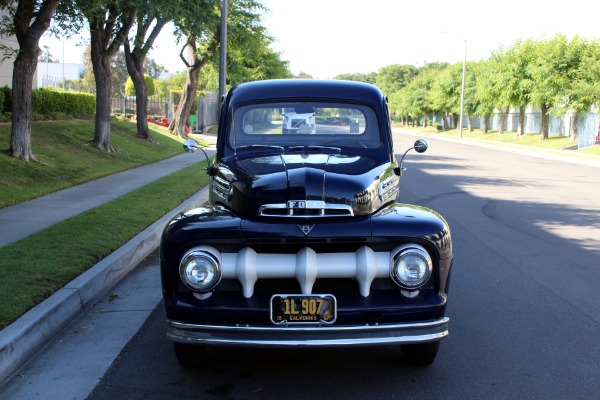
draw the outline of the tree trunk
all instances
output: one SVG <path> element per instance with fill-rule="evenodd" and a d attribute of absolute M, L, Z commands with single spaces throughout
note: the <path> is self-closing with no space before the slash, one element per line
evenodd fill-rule
<path fill-rule="evenodd" d="M 473 132 L 473 119 L 472 115 L 468 115 L 468 130 L 469 132 Z"/>
<path fill-rule="evenodd" d="M 27 162 L 35 158 L 32 153 L 31 136 L 32 102 L 32 96 L 33 74 L 37 65 L 37 60 L 38 54 L 37 43 L 35 49 L 20 49 L 19 53 L 14 63 L 13 77 L 12 82 L 12 103 L 13 103 L 11 120 L 12 124 L 11 129 L 10 154 L 11 156 Z"/>
<path fill-rule="evenodd" d="M 579 113 L 577 112 L 575 112 L 573 116 L 573 121 L 572 125 L 571 138 L 572 141 L 577 141 L 578 139 L 578 135 L 579 117 Z"/>
<path fill-rule="evenodd" d="M 136 9 L 120 10 L 115 7 L 108 7 L 108 16 L 98 12 L 97 8 L 89 10 L 86 16 L 90 29 L 90 54 L 96 86 L 96 107 L 94 139 L 89 143 L 99 149 L 111 152 L 119 152 L 121 151 L 110 143 L 111 115 L 111 97 L 112 87 L 111 83 L 112 73 L 111 63 L 114 56 L 127 37 L 129 31 L 133 24 L 136 14 Z M 119 19 L 119 24 L 114 23 Z"/>
<path fill-rule="evenodd" d="M 146 57 L 158 35 L 168 20 L 158 17 L 149 35 L 146 34 L 150 28 L 153 18 L 146 15 L 138 15 L 137 20 L 137 32 L 134 41 L 134 47 L 131 51 L 129 41 L 125 40 L 124 44 L 126 64 L 127 70 L 133 82 L 136 94 L 136 114 L 137 136 L 154 143 L 154 141 L 148 126 L 148 90 L 145 79 L 144 72 L 144 65 Z"/>
<path fill-rule="evenodd" d="M 196 96 L 199 72 L 199 68 L 191 67 L 187 69 L 187 76 L 182 95 L 173 119 L 169 127 L 169 131 L 183 138 L 187 138 L 187 134 L 185 131 L 185 127 L 189 119 L 190 111 Z"/>
<path fill-rule="evenodd" d="M 110 141 L 111 117 L 111 95 L 112 89 L 111 80 L 112 76 L 111 63 L 112 56 L 106 56 L 102 43 L 102 33 L 92 29 L 91 32 L 91 61 L 93 66 L 96 88 L 96 105 L 95 126 L 94 139 L 89 143 L 101 150 L 118 153 L 119 149 L 111 145 Z"/>
<path fill-rule="evenodd" d="M 524 127 L 525 113 L 525 109 L 524 107 L 520 107 L 519 110 L 519 115 L 518 130 L 517 132 L 518 136 L 523 136 L 524 134 Z"/>
<path fill-rule="evenodd" d="M 490 114 L 486 114 L 485 116 L 484 114 L 484 120 L 483 133 L 486 134 L 488 133 L 488 128 L 490 120 Z"/>
<path fill-rule="evenodd" d="M 199 72 L 207 63 L 210 55 L 216 47 L 218 41 L 214 40 L 206 51 L 206 56 L 201 59 L 197 55 L 196 50 L 195 35 L 188 35 L 186 44 L 179 55 L 187 66 L 187 76 L 182 95 L 173 119 L 169 126 L 169 131 L 186 139 L 187 135 L 185 131 L 185 127 L 189 119 L 190 111 L 196 96 Z M 186 46 L 188 49 L 188 59 L 194 60 L 192 64 L 188 63 L 182 54 Z"/>
<path fill-rule="evenodd" d="M 509 107 L 507 106 L 504 113 L 501 116 L 499 127 L 499 132 L 498 130 L 499 135 L 502 135 L 504 132 L 504 126 L 505 126 L 509 111 Z"/>
<path fill-rule="evenodd" d="M 542 140 L 547 140 L 548 138 L 549 126 L 549 116 L 548 112 L 549 108 L 546 104 L 542 104 L 541 106 L 542 116 L 541 133 L 540 138 Z"/>
<path fill-rule="evenodd" d="M 32 151 L 31 136 L 32 102 L 33 76 L 37 67 L 37 61 L 39 54 L 39 41 L 50 25 L 52 16 L 60 0 L 45 0 L 38 9 L 34 10 L 35 2 L 19 2 L 13 20 L 13 25 L 19 46 L 19 51 L 14 63 L 12 85 L 12 97 L 13 109 L 11 119 L 11 131 L 9 155 L 27 162 L 35 158 Z"/>
<path fill-rule="evenodd" d="M 145 139 L 151 142 L 154 142 L 150 131 L 148 127 L 148 113 L 147 109 L 148 99 L 148 91 L 144 75 L 144 68 L 145 54 L 131 51 L 128 41 L 124 43 L 127 72 L 131 78 L 134 85 L 136 96 L 136 113 L 137 137 Z"/>
<path fill-rule="evenodd" d="M 446 111 L 443 116 L 444 128 L 444 130 L 448 130 L 451 129 L 449 120 L 448 116 L 448 112 Z"/>

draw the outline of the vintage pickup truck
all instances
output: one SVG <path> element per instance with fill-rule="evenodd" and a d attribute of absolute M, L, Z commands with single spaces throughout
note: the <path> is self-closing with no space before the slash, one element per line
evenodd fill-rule
<path fill-rule="evenodd" d="M 394 150 L 386 98 L 376 86 L 362 83 L 331 80 L 269 80 L 241 84 L 229 90 L 222 102 L 215 160 L 205 168 L 210 177 L 209 204 L 177 215 L 165 228 L 160 244 L 161 273 L 168 337 L 173 343 L 180 364 L 194 368 L 206 364 L 207 346 L 293 347 L 370 346 L 398 345 L 407 364 L 430 365 L 437 355 L 440 341 L 448 336 L 447 295 L 453 255 L 450 229 L 444 218 L 431 209 L 397 202 L 402 165 Z M 314 116 L 314 126 L 299 125 L 293 132 L 281 132 L 286 110 Z M 427 142 L 419 140 L 407 150 L 426 151 Z M 183 147 L 192 153 L 198 145 L 190 138 Z"/>

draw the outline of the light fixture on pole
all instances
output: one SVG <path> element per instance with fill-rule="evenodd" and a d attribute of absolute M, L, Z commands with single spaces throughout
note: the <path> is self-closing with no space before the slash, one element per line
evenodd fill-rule
<path fill-rule="evenodd" d="M 48 77 L 49 73 L 48 69 L 49 57 L 49 47 L 50 46 L 46 45 L 44 47 L 46 51 L 46 74 L 45 81 L 46 79 L 45 86 L 44 84 L 44 80 L 42 83 L 43 87 L 48 85 L 49 78 Z"/>

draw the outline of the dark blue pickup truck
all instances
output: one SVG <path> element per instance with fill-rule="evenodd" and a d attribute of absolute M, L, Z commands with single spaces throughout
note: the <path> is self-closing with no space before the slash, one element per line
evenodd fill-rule
<path fill-rule="evenodd" d="M 445 315 L 452 256 L 451 230 L 441 215 L 425 207 L 397 203 L 402 166 L 395 155 L 386 98 L 374 85 L 332 80 L 271 80 L 241 84 L 229 90 L 222 103 L 215 160 L 206 170 L 210 177 L 209 204 L 177 215 L 164 230 L 160 250 L 163 293 L 169 337 L 181 364 L 192 367 L 204 365 L 207 346 L 297 347 L 368 346 L 400 345 L 405 362 L 415 365 L 429 365 L 435 360 L 441 340 L 447 337 L 449 320 Z M 421 153 L 427 149 L 427 142 L 419 139 L 412 148 Z M 183 146 L 188 151 L 195 151 L 196 143 L 190 139 Z M 284 129 L 285 118 L 290 119 L 294 129 Z"/>

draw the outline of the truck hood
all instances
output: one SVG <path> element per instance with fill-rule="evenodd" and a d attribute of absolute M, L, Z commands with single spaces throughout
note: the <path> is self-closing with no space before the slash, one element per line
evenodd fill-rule
<path fill-rule="evenodd" d="M 285 217 L 308 217 L 369 215 L 391 201 L 395 201 L 398 194 L 398 178 L 392 169 L 396 166 L 388 161 L 382 163 L 380 158 L 358 155 L 296 153 L 246 157 L 238 155 L 221 165 L 215 179 L 216 198 L 238 213 L 248 216 Z"/>

